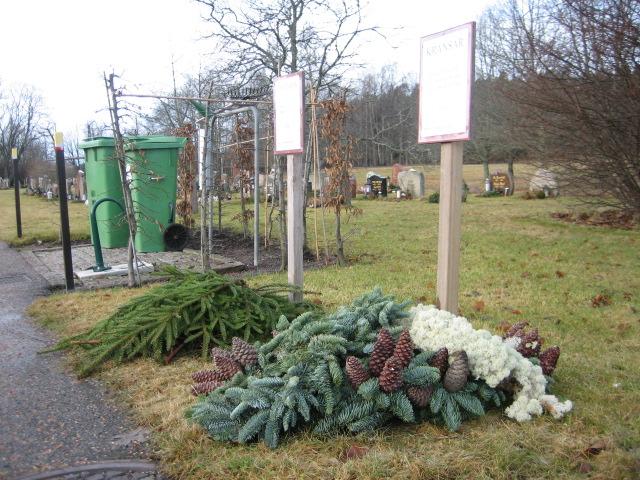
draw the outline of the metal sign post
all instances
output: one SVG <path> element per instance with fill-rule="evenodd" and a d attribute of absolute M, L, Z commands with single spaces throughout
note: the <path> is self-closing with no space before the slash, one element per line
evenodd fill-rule
<path fill-rule="evenodd" d="M 66 290 L 71 292 L 74 288 L 73 269 L 72 261 L 68 208 L 68 201 L 66 185 L 65 159 L 63 143 L 63 136 L 62 132 L 56 132 L 54 138 L 58 185 L 60 212 L 60 219 L 65 275 Z"/>
<path fill-rule="evenodd" d="M 471 139 L 471 97 L 474 78 L 475 22 L 467 24 L 421 38 L 421 54 L 418 143 L 441 143 L 441 171 L 439 213 L 437 296 L 439 308 L 458 314 L 459 265 L 461 236 L 463 141 Z"/>
<path fill-rule="evenodd" d="M 289 284 L 299 287 L 300 291 L 290 294 L 290 300 L 295 301 L 302 301 L 303 273 L 303 252 L 304 234 L 303 213 L 304 191 L 304 163 L 302 157 L 304 150 L 304 72 L 297 72 L 289 75 L 278 77 L 274 80 L 273 91 L 274 119 L 274 155 L 287 155 L 287 228 L 288 280 Z"/>
<path fill-rule="evenodd" d="M 13 147 L 11 151 L 12 158 L 13 162 L 14 184 L 15 207 L 16 215 L 16 219 L 17 237 L 22 239 L 21 209 L 20 208 L 20 194 L 19 190 L 20 186 L 19 178 L 19 174 L 18 170 L 19 164 L 17 148 Z"/>

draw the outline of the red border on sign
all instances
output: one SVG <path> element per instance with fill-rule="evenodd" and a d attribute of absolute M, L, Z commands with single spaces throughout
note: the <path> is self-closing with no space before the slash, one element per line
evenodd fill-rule
<path fill-rule="evenodd" d="M 304 153 L 304 111 L 305 107 L 304 96 L 304 87 L 305 83 L 304 78 L 304 72 L 300 71 L 286 75 L 282 75 L 274 79 L 274 83 L 280 78 L 284 78 L 296 76 L 301 77 L 301 81 L 300 98 L 301 98 L 300 105 L 300 148 L 291 150 L 276 150 L 277 142 L 277 129 L 275 128 L 276 122 L 276 108 L 273 109 L 274 133 L 274 154 L 276 155 L 299 154 Z M 275 89 L 274 87 L 273 100 L 275 106 L 276 102 L 275 95 Z"/>
<path fill-rule="evenodd" d="M 468 107 L 467 111 L 466 130 L 462 132 L 457 132 L 441 135 L 421 136 L 422 126 L 422 104 L 419 99 L 418 124 L 418 143 L 442 143 L 456 141 L 470 140 L 471 136 L 471 119 L 472 97 L 472 89 L 475 73 L 475 38 L 476 22 L 470 22 L 465 24 L 455 27 L 430 35 L 421 38 L 420 49 L 420 76 L 419 95 L 422 96 L 423 81 L 422 80 L 423 59 L 422 50 L 425 39 L 432 39 L 455 31 L 464 29 L 468 31 L 469 40 L 468 61 L 469 63 L 467 83 L 467 103 Z"/>

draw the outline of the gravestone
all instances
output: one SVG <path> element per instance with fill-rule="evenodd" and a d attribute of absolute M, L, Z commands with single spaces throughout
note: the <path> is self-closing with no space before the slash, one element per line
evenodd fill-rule
<path fill-rule="evenodd" d="M 530 181 L 529 190 L 533 192 L 540 191 L 544 191 L 546 196 L 559 196 L 559 190 L 556 177 L 554 173 L 545 169 L 538 169 Z"/>
<path fill-rule="evenodd" d="M 351 175 L 349 178 L 350 188 L 351 198 L 355 198 L 357 193 L 357 181 L 355 175 Z"/>
<path fill-rule="evenodd" d="M 391 184 L 396 186 L 399 185 L 399 179 L 398 177 L 399 173 L 408 170 L 407 167 L 397 163 L 392 166 Z"/>
<path fill-rule="evenodd" d="M 410 170 L 399 172 L 398 177 L 398 185 L 400 189 L 405 195 L 409 195 L 413 198 L 423 198 L 425 194 L 425 181 L 424 174 L 413 169 Z"/>
<path fill-rule="evenodd" d="M 327 174 L 324 170 L 319 170 L 316 175 L 314 179 L 313 173 L 310 177 L 312 183 L 312 187 L 313 191 L 318 192 L 321 190 L 325 191 L 329 182 L 329 178 Z"/>
<path fill-rule="evenodd" d="M 494 173 L 490 176 L 493 191 L 497 192 L 502 194 L 513 195 L 514 191 L 514 187 L 513 178 L 507 173 L 498 172 Z"/>
<path fill-rule="evenodd" d="M 79 170 L 76 176 L 77 185 L 78 189 L 78 194 L 79 200 L 84 201 L 82 202 L 86 201 L 86 195 L 85 178 L 83 170 Z"/>
<path fill-rule="evenodd" d="M 377 197 L 378 196 L 387 197 L 388 191 L 388 186 L 387 177 L 384 177 L 374 174 L 367 177 L 367 183 L 370 187 L 370 194 Z"/>

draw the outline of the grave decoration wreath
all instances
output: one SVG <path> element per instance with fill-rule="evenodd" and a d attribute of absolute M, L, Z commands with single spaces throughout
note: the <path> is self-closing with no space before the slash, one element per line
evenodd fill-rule
<path fill-rule="evenodd" d="M 194 373 L 193 393 L 201 397 L 187 412 L 187 417 L 204 428 L 214 440 L 244 443 L 260 439 L 274 449 L 284 434 L 307 428 L 317 435 L 332 435 L 346 431 L 355 433 L 373 430 L 396 420 L 407 422 L 430 421 L 456 431 L 464 420 L 480 416 L 489 408 L 506 407 L 506 415 L 520 422 L 546 410 L 558 419 L 571 408 L 571 401 L 561 402 L 546 392 L 559 355 L 559 348 L 553 347 L 541 353 L 541 341 L 536 330 L 528 331 L 526 324 L 515 324 L 503 339 L 482 330 L 474 330 L 467 320 L 429 306 L 418 305 L 406 313 L 407 303 L 398 303 L 377 289 L 331 314 L 307 312 L 290 321 L 282 316 L 270 341 L 252 345 L 239 339 L 234 340 L 231 350 L 213 349 L 214 368 Z M 403 326 L 413 320 L 410 331 Z"/>

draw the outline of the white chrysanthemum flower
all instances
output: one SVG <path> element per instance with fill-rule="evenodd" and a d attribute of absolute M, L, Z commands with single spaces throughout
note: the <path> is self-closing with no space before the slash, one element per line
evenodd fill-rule
<path fill-rule="evenodd" d="M 465 350 L 468 356 L 471 373 L 476 379 L 483 379 L 490 387 L 495 387 L 503 380 L 511 377 L 519 383 L 521 389 L 516 393 L 513 403 L 504 411 L 508 416 L 520 422 L 530 420 L 533 415 L 541 415 L 544 408 L 556 418 L 560 418 L 572 408 L 571 401 L 559 402 L 555 396 L 545 394 L 546 381 L 541 368 L 523 357 L 516 349 L 521 339 L 510 338 L 505 340 L 485 330 L 475 330 L 466 319 L 438 309 L 434 305 L 426 306 L 420 304 L 410 310 L 412 322 L 410 334 L 417 347 L 434 351 L 445 346 L 450 352 Z"/>

